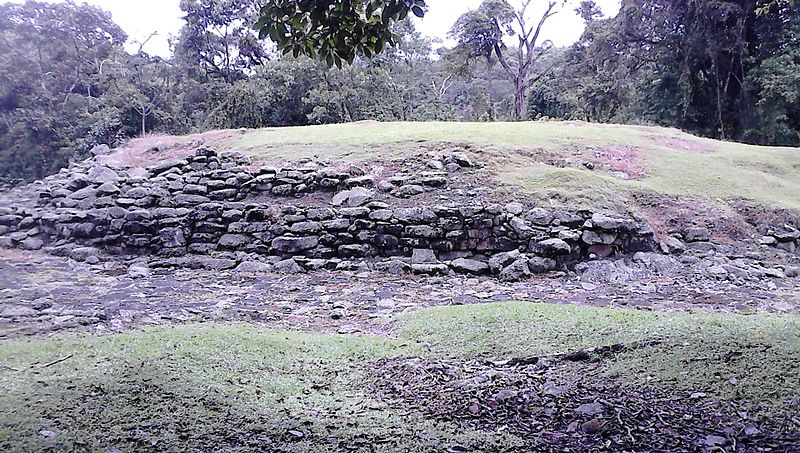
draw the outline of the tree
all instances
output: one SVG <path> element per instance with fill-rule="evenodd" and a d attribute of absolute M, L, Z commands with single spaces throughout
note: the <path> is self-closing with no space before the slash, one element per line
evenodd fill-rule
<path fill-rule="evenodd" d="M 102 75 L 112 61 L 123 52 L 122 47 L 127 38 L 123 30 L 112 21 L 109 14 L 93 6 L 71 2 L 53 4 L 28 0 L 23 4 L 8 3 L 0 5 L 0 119 L 0 173 L 28 178 L 44 176 L 64 166 L 72 154 L 86 152 L 99 141 L 111 141 L 117 138 L 121 123 L 118 110 L 107 108 L 108 87 Z"/>
<path fill-rule="evenodd" d="M 268 58 L 267 50 L 260 41 L 253 25 L 258 15 L 258 0 L 181 0 L 180 8 L 186 13 L 185 18 L 186 23 L 182 29 L 175 49 L 176 57 L 189 72 L 197 77 L 218 77 L 229 83 L 241 79 L 255 67 L 264 63 Z"/>
<path fill-rule="evenodd" d="M 468 52 L 468 56 L 485 58 L 490 66 L 493 55 L 497 59 L 509 81 L 514 85 L 514 115 L 517 120 L 525 119 L 526 97 L 526 90 L 546 73 L 548 68 L 537 70 L 536 63 L 553 47 L 552 42 L 548 40 L 538 44 L 542 29 L 547 20 L 558 12 L 558 1 L 549 1 L 544 12 L 536 23 L 531 26 L 528 14 L 532 0 L 522 0 L 516 9 L 505 0 L 485 0 L 477 10 L 466 13 L 456 22 L 451 33 Z M 517 36 L 518 46 L 512 50 L 513 56 L 506 53 L 507 47 L 503 41 L 506 36 Z"/>
<path fill-rule="evenodd" d="M 394 23 L 405 19 L 411 14 L 421 18 L 425 15 L 426 0 L 324 0 L 308 1 L 286 0 L 271 0 L 266 2 L 260 11 L 260 17 L 256 24 L 262 39 L 269 37 L 277 44 L 278 50 L 284 54 L 303 55 L 323 60 L 330 66 L 342 67 L 345 62 L 352 64 L 358 54 L 368 57 L 379 54 L 389 45 L 394 45 L 396 40 L 391 28 Z"/>

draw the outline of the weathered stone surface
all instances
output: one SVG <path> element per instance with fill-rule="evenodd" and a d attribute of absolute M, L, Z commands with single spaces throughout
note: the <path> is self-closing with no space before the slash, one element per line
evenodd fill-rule
<path fill-rule="evenodd" d="M 694 242 L 705 242 L 709 241 L 710 237 L 709 230 L 704 227 L 694 227 L 692 228 L 687 228 L 684 232 L 684 240 L 691 243 Z"/>
<path fill-rule="evenodd" d="M 533 257 L 528 260 L 528 266 L 530 271 L 537 274 L 549 272 L 554 270 L 557 268 L 557 264 L 555 260 L 550 258 Z"/>
<path fill-rule="evenodd" d="M 437 222 L 438 217 L 431 208 L 418 207 L 416 208 L 400 208 L 395 210 L 394 213 L 395 218 L 402 222 L 417 224 L 432 224 Z"/>
<path fill-rule="evenodd" d="M 498 273 L 505 267 L 511 263 L 523 257 L 519 250 L 511 250 L 513 251 L 498 253 L 492 256 L 489 261 L 490 268 L 493 272 Z"/>
<path fill-rule="evenodd" d="M 551 257 L 570 254 L 572 250 L 569 244 L 562 240 L 556 238 L 537 242 L 531 245 L 531 250 L 538 255 L 541 255 L 547 257 Z"/>
<path fill-rule="evenodd" d="M 480 275 L 488 273 L 490 269 L 488 263 L 476 260 L 463 258 L 458 258 L 460 259 L 453 260 L 450 264 L 452 268 L 458 272 Z"/>
<path fill-rule="evenodd" d="M 434 250 L 428 249 L 414 249 L 412 256 L 412 264 L 438 263 L 439 261 L 436 256 Z"/>
<path fill-rule="evenodd" d="M 253 239 L 245 235 L 237 234 L 227 234 L 222 236 L 218 242 L 219 246 L 225 249 L 230 249 L 235 250 L 243 247 L 253 242 Z"/>
<path fill-rule="evenodd" d="M 287 260 L 280 261 L 274 264 L 273 269 L 275 272 L 291 274 L 303 273 L 306 270 L 301 266 L 293 259 L 285 259 Z"/>
<path fill-rule="evenodd" d="M 616 241 L 617 237 L 617 233 L 611 232 L 600 232 L 591 230 L 587 230 L 583 232 L 581 240 L 588 245 L 608 245 L 612 244 Z"/>
<path fill-rule="evenodd" d="M 529 276 L 531 273 L 528 264 L 528 260 L 524 258 L 520 258 L 515 261 L 500 271 L 500 279 L 504 281 L 517 281 Z"/>
<path fill-rule="evenodd" d="M 663 252 L 667 254 L 675 255 L 682 254 L 685 250 L 685 245 L 678 239 L 670 236 L 666 238 L 661 242 L 660 246 Z"/>
<path fill-rule="evenodd" d="M 273 271 L 273 266 L 267 263 L 260 262 L 256 261 L 242 261 L 234 270 L 235 272 L 244 273 L 264 273 Z"/>
<path fill-rule="evenodd" d="M 296 253 L 311 249 L 315 247 L 319 244 L 319 239 L 316 237 L 299 237 L 285 236 L 276 238 L 271 243 L 273 248 L 284 253 Z"/>
<path fill-rule="evenodd" d="M 411 185 L 404 185 L 396 189 L 392 193 L 396 196 L 402 198 L 407 198 L 419 195 L 425 192 L 425 188 L 419 185 L 409 184 Z"/>

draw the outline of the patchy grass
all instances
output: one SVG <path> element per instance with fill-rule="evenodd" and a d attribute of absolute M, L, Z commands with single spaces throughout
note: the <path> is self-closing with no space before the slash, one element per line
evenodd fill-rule
<path fill-rule="evenodd" d="M 399 411 L 367 391 L 366 364 L 377 359 L 396 356 L 444 356 L 462 359 L 477 356 L 502 358 L 552 354 L 587 347 L 655 338 L 663 339 L 660 345 L 628 351 L 607 359 L 602 368 L 604 376 L 623 385 L 648 385 L 684 398 L 691 392 L 705 392 L 709 397 L 734 402 L 756 413 L 778 417 L 790 411 L 800 389 L 800 319 L 794 315 L 723 316 L 648 312 L 525 303 L 506 303 L 429 309 L 402 315 L 396 322 L 400 332 L 398 339 L 281 332 L 240 325 L 205 325 L 162 327 L 116 335 L 0 341 L 0 451 L 84 450 L 91 451 L 210 451 L 438 451 L 445 449 L 504 451 L 521 447 L 525 440 L 503 432 L 481 432 L 426 418 L 421 411 Z"/>
<path fill-rule="evenodd" d="M 603 345 L 628 344 L 658 339 L 660 344 L 638 348 L 619 354 L 607 364 L 607 375 L 627 383 L 649 385 L 685 396 L 698 392 L 707 393 L 710 397 L 743 403 L 755 411 L 783 415 L 800 409 L 800 315 L 765 315 L 697 314 L 682 312 L 658 312 L 528 303 L 505 303 L 437 308 L 405 314 L 398 321 L 402 338 L 417 342 L 431 354 L 455 357 L 481 355 L 499 359 L 550 355 Z"/>
<path fill-rule="evenodd" d="M 0 451 L 110 451 L 117 448 L 123 451 L 283 451 L 302 452 L 340 450 L 396 451 L 402 445 L 404 451 L 426 452 L 451 443 L 473 448 L 485 444 L 501 450 L 519 442 L 512 437 L 460 430 L 415 416 L 391 413 L 384 404 L 361 393 L 361 363 L 400 351 L 401 345 L 375 337 L 346 337 L 267 331 L 248 327 L 203 325 L 188 327 L 163 327 L 114 336 L 88 336 L 53 340 L 9 341 L 0 342 L 0 362 L 21 371 L 0 370 L 0 421 Z M 71 355 L 69 359 L 47 368 L 41 365 Z"/>
<path fill-rule="evenodd" d="M 468 148 L 490 162 L 503 180 L 543 195 L 598 202 L 635 191 L 716 199 L 748 199 L 771 206 L 800 210 L 800 149 L 760 147 L 700 138 L 673 129 L 565 122 L 477 123 L 392 123 L 362 122 L 348 124 L 255 130 L 233 138 L 230 147 L 270 161 L 290 160 L 318 155 L 336 160 L 355 161 L 394 157 L 427 149 L 432 145 Z M 581 168 L 581 160 L 574 152 L 596 149 L 634 149 L 641 154 L 640 170 L 647 176 L 632 180 L 623 180 L 601 171 L 591 171 Z M 575 162 L 566 168 L 550 165 L 536 158 L 537 153 L 552 153 Z"/>

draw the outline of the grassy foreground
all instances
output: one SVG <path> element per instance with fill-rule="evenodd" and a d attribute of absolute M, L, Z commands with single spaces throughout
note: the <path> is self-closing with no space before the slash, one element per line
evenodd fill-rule
<path fill-rule="evenodd" d="M 700 138 L 672 129 L 649 127 L 591 124 L 579 122 L 469 123 L 391 123 L 361 122 L 348 124 L 266 129 L 246 132 L 228 143 L 229 147 L 269 161 L 291 160 L 318 155 L 337 161 L 361 161 L 380 158 L 390 158 L 431 148 L 454 149 L 469 147 L 471 151 L 481 152 L 501 179 L 540 194 L 569 198 L 590 197 L 594 201 L 603 201 L 621 193 L 641 192 L 699 197 L 710 199 L 747 199 L 768 205 L 800 211 L 800 149 L 760 147 Z M 623 153 L 616 164 L 641 166 L 646 176 L 633 180 L 624 180 L 604 172 L 587 170 L 579 164 L 597 152 L 616 152 L 631 149 L 639 162 L 633 162 Z M 561 166 L 543 161 L 543 157 L 573 160 L 573 165 Z"/>
<path fill-rule="evenodd" d="M 716 316 L 681 313 L 660 313 L 524 303 L 507 303 L 428 309 L 403 315 L 395 321 L 400 335 L 394 339 L 366 336 L 336 336 L 272 331 L 244 325 L 206 325 L 159 327 L 125 334 L 0 341 L 0 451 L 84 450 L 89 451 L 265 451 L 329 451 L 333 449 L 384 451 L 439 451 L 454 448 L 501 450 L 521 445 L 524 440 L 502 432 L 481 432 L 427 419 L 419 413 L 393 410 L 387 401 L 379 401 L 367 391 L 366 363 L 383 357 L 402 356 L 492 357 L 501 358 L 546 355 L 588 347 L 659 338 L 660 344 L 625 352 L 603 362 L 604 375 L 624 385 L 646 385 L 673 392 L 676 398 L 686 398 L 691 392 L 704 392 L 723 401 L 735 401 L 755 414 L 778 418 L 792 409 L 800 389 L 800 317 L 793 315 Z"/>

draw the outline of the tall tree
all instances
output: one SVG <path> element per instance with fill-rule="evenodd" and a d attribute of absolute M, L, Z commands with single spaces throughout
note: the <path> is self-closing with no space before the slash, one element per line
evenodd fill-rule
<path fill-rule="evenodd" d="M 514 86 L 514 115 L 517 120 L 525 119 L 526 97 L 526 90 L 533 84 L 546 74 L 548 68 L 537 68 L 536 63 L 553 48 L 552 41 L 546 40 L 540 43 L 541 32 L 547 20 L 558 12 L 558 6 L 565 2 L 550 1 L 537 21 L 532 22 L 529 16 L 532 0 L 521 0 L 515 8 L 506 0 L 485 0 L 477 10 L 466 13 L 457 21 L 450 33 L 458 39 L 460 45 L 468 48 L 470 56 L 486 58 L 490 62 L 493 55 L 502 67 L 507 78 Z M 508 51 L 503 38 L 516 36 L 518 43 L 517 47 Z"/>
<path fill-rule="evenodd" d="M 180 33 L 175 50 L 176 56 L 187 69 L 197 77 L 215 77 L 231 83 L 242 78 L 256 66 L 264 63 L 268 58 L 268 51 L 260 40 L 253 26 L 257 19 L 259 8 L 259 0 L 181 0 L 180 7 L 185 13 L 185 24 Z"/>

